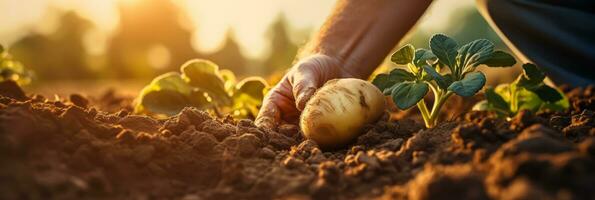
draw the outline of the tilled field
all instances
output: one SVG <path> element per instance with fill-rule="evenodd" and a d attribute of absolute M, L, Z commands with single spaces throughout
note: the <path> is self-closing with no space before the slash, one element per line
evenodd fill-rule
<path fill-rule="evenodd" d="M 499 119 L 488 113 L 470 112 L 442 123 L 432 129 L 424 129 L 422 125 L 408 117 L 388 121 L 388 117 L 366 128 L 366 132 L 347 148 L 328 152 L 321 151 L 313 141 L 303 139 L 297 125 L 281 125 L 275 131 L 256 128 L 251 120 L 216 119 L 201 110 L 186 108 L 179 115 L 163 120 L 129 114 L 126 104 L 105 96 L 96 102 L 73 94 L 67 101 L 53 100 L 36 95 L 26 95 L 14 84 L 3 82 L 0 88 L 0 199 L 262 199 L 550 199 L 595 199 L 595 132 L 593 87 L 566 90 L 571 102 L 571 109 L 564 113 L 538 113 L 522 112 L 510 121 Z M 114 105 L 121 106 L 121 110 L 115 112 Z"/>

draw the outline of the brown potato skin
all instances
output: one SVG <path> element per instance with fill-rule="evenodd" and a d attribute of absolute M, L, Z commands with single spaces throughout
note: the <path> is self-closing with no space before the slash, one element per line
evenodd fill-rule
<path fill-rule="evenodd" d="M 347 78 L 345 79 L 336 79 L 329 81 L 322 87 L 318 90 L 306 105 L 300 118 L 300 126 L 306 138 L 314 140 L 322 149 L 333 149 L 342 147 L 357 138 L 362 132 L 364 125 L 377 121 L 382 115 L 385 108 L 385 98 L 381 91 L 369 82 L 359 79 Z"/>

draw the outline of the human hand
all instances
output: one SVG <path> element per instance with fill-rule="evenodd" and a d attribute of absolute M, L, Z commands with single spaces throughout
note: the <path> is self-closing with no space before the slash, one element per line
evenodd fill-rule
<path fill-rule="evenodd" d="M 289 70 L 279 83 L 270 90 L 263 100 L 263 104 L 255 121 L 256 126 L 267 128 L 273 128 L 282 121 L 290 123 L 296 124 L 299 119 L 299 115 L 304 108 L 306 104 L 318 88 L 328 81 L 337 78 L 342 78 L 355 77 L 341 66 L 339 59 L 324 55 L 317 54 L 302 59 Z"/>

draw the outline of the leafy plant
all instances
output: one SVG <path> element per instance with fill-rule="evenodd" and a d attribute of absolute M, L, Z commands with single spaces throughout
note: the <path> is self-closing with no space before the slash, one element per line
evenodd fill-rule
<path fill-rule="evenodd" d="M 148 85 L 142 89 L 136 101 L 135 109 L 135 113 L 159 114 L 171 116 L 176 114 L 185 107 L 196 107 L 202 109 L 211 111 L 218 115 L 225 113 L 243 118 L 256 115 L 263 99 L 265 90 L 269 86 L 264 79 L 257 77 L 249 77 L 237 82 L 234 73 L 228 70 L 220 70 L 216 64 L 207 60 L 195 59 L 187 62 L 181 66 L 181 73 L 175 72 L 171 72 L 158 76 Z"/>
<path fill-rule="evenodd" d="M 517 62 L 511 55 L 502 51 L 495 51 L 493 43 L 484 39 L 476 40 L 459 47 L 456 41 L 443 34 L 436 34 L 431 38 L 429 43 L 430 49 L 416 49 L 410 44 L 403 46 L 391 56 L 391 61 L 399 65 L 406 66 L 407 70 L 398 68 L 386 74 L 378 74 L 372 82 L 386 95 L 390 95 L 398 109 L 409 109 L 416 104 L 422 115 L 426 127 L 434 127 L 437 123 L 439 111 L 448 98 L 453 94 L 465 97 L 473 96 L 484 86 L 486 79 L 483 73 L 475 70 L 478 66 L 483 65 L 490 67 L 508 67 L 513 65 Z M 424 98 L 430 89 L 434 95 L 434 101 L 431 111 L 427 107 Z"/>
<path fill-rule="evenodd" d="M 521 110 L 529 110 L 535 112 L 541 109 L 557 110 L 556 111 L 567 109 L 569 105 L 568 99 L 564 96 L 562 92 L 543 83 L 543 81 L 546 77 L 543 71 L 533 64 L 528 63 L 523 65 L 523 73 L 519 75 L 515 81 L 509 84 L 503 84 L 499 85 L 495 88 L 487 88 L 485 91 L 486 100 L 479 102 L 474 106 L 473 110 L 485 110 L 492 111 L 503 117 L 511 117 L 515 115 Z"/>
<path fill-rule="evenodd" d="M 0 81 L 10 80 L 14 81 L 20 85 L 25 85 L 30 83 L 32 75 L 31 71 L 25 69 L 24 65 L 18 61 L 13 59 L 11 55 L 5 50 L 3 46 L 0 45 Z"/>

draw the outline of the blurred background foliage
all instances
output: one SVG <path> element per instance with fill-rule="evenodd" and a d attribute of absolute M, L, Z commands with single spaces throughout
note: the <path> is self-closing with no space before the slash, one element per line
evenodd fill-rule
<path fill-rule="evenodd" d="M 289 0 L 285 1 L 265 0 L 246 1 L 220 0 L 89 0 L 85 1 L 69 0 L 32 0 L 25 2 L 17 0 L 0 0 L 0 24 L 4 24 L 4 28 L 0 28 L 0 43 L 4 44 L 15 59 L 20 61 L 28 68 L 35 72 L 35 77 L 28 89 L 43 93 L 93 92 L 94 87 L 104 88 L 110 86 L 137 92 L 155 76 L 171 71 L 177 71 L 185 61 L 196 58 L 208 59 L 218 64 L 221 68 L 233 71 L 238 77 L 261 76 L 273 83 L 281 77 L 286 69 L 290 67 L 298 50 L 318 28 L 332 8 L 334 0 Z M 485 38 L 495 42 L 498 49 L 507 49 L 501 41 L 477 11 L 473 0 L 436 0 L 430 9 L 402 43 L 411 43 L 415 46 L 427 48 L 428 37 L 437 32 L 443 32 L 463 43 L 479 38 Z M 488 80 L 500 80 L 514 75 L 500 76 L 489 73 Z M 388 61 L 378 71 L 393 67 Z M 500 71 L 505 74 L 512 71 Z"/>

